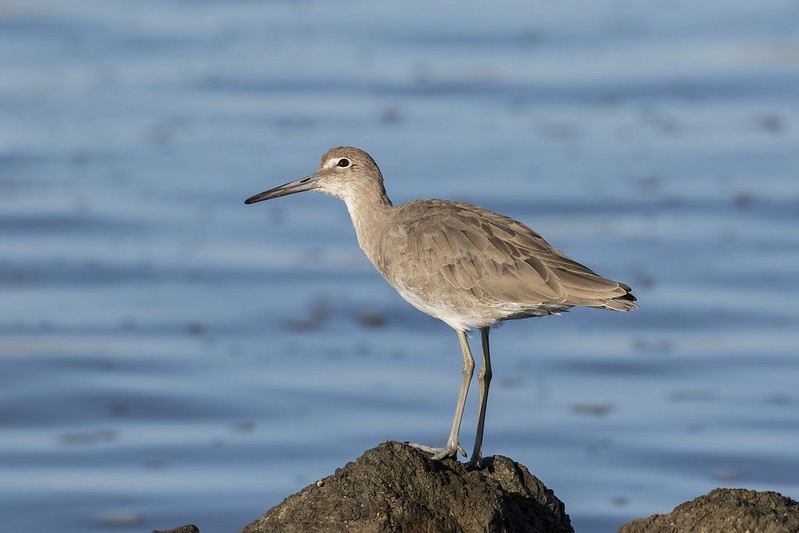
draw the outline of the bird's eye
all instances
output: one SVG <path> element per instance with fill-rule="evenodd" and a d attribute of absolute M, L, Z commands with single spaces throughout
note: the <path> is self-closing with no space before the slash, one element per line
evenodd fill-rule
<path fill-rule="evenodd" d="M 350 162 L 348 159 L 344 158 L 343 158 L 338 161 L 337 166 L 340 167 L 345 168 L 350 166 Z"/>

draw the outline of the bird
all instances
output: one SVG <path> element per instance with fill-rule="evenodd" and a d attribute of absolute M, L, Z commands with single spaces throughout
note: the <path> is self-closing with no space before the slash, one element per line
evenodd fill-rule
<path fill-rule="evenodd" d="M 245 205 L 307 191 L 315 191 L 338 198 L 346 204 L 361 249 L 386 281 L 411 305 L 451 326 L 458 336 L 462 358 L 462 378 L 450 434 L 442 448 L 413 443 L 408 444 L 429 454 L 434 461 L 468 455 L 459 440 L 462 417 L 475 366 L 467 335 L 474 329 L 481 331 L 482 365 L 478 376 L 479 392 L 478 413 L 474 445 L 466 467 L 481 468 L 486 410 L 492 373 L 489 340 L 490 328 L 508 320 L 559 314 L 577 306 L 631 312 L 639 307 L 629 285 L 602 277 L 549 244 L 542 236 L 519 221 L 472 204 L 438 199 L 420 199 L 394 206 L 386 193 L 383 176 L 377 164 L 367 152 L 354 147 L 341 146 L 330 149 L 322 156 L 319 168 L 312 174 L 246 198 Z"/>

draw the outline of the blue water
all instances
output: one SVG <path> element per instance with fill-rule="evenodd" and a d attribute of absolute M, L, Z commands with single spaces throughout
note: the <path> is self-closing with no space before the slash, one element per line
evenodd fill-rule
<path fill-rule="evenodd" d="M 409 306 L 375 273 L 359 250 L 343 203 L 313 193 L 245 207 L 243 198 L 313 171 L 326 148 L 347 143 L 367 149 L 380 164 L 395 204 L 417 197 L 444 197 L 477 203 L 525 221 L 558 247 L 602 274 L 632 284 L 642 308 L 630 315 L 579 309 L 558 317 L 509 323 L 492 334 L 495 379 L 486 428 L 485 453 L 507 455 L 525 464 L 564 500 L 578 532 L 611 531 L 633 518 L 664 511 L 720 485 L 776 491 L 799 500 L 799 322 L 795 302 L 799 293 L 799 6 L 794 2 L 601 1 L 579 6 L 542 2 L 288 2 L 153 0 L 9 0 L 0 4 L 0 527 L 8 532 L 148 530 L 195 522 L 203 532 L 236 531 L 284 498 L 386 439 L 442 444 L 447 436 L 460 378 L 460 355 L 453 331 Z M 471 442 L 476 407 L 470 398 L 462 439 Z"/>

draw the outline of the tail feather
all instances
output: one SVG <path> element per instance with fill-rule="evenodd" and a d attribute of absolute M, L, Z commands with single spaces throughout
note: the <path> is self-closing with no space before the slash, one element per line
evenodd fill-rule
<path fill-rule="evenodd" d="M 626 291 L 625 294 L 609 300 L 607 302 L 603 307 L 613 310 L 625 312 L 635 310 L 639 306 L 635 303 L 637 299 L 631 292 L 631 287 L 623 283 L 619 283 L 620 288 Z"/>

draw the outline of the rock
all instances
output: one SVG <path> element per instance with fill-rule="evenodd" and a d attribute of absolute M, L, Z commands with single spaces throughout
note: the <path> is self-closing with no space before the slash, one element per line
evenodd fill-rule
<path fill-rule="evenodd" d="M 199 528 L 195 525 L 189 524 L 187 525 L 181 526 L 177 528 L 168 530 L 153 530 L 153 533 L 200 533 Z"/>
<path fill-rule="evenodd" d="M 424 454 L 412 447 L 396 442 L 384 442 L 338 470 L 333 475 L 311 484 L 273 508 L 260 518 L 243 529 L 241 533 L 292 532 L 385 532 L 404 531 L 437 533 L 450 531 L 525 532 L 573 532 L 570 521 L 561 501 L 523 466 L 505 457 L 497 456 L 484 459 L 484 467 L 479 470 L 467 470 L 464 464 L 456 460 L 432 461 Z"/>
<path fill-rule="evenodd" d="M 799 503 L 774 492 L 760 492 L 743 489 L 726 489 L 718 488 L 691 501 L 679 505 L 669 514 L 658 514 L 645 518 L 633 520 L 620 528 L 618 533 L 707 533 L 718 532 L 733 533 L 742 532 L 761 533 L 794 533 L 799 531 Z"/>

